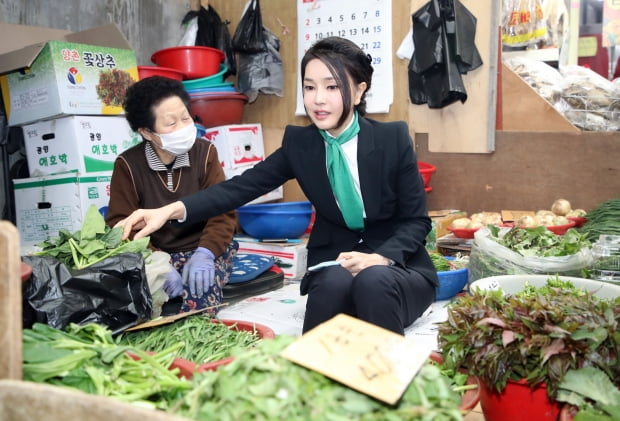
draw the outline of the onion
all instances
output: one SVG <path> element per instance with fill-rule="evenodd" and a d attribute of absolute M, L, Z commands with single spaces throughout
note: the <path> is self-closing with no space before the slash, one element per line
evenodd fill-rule
<path fill-rule="evenodd" d="M 471 223 L 466 227 L 469 229 L 478 229 L 483 227 L 484 225 L 482 222 L 478 221 L 471 221 Z"/>
<path fill-rule="evenodd" d="M 555 212 L 554 214 L 551 210 L 539 210 L 536 212 L 536 216 L 539 217 L 544 217 L 551 216 L 551 217 L 555 216 Z"/>
<path fill-rule="evenodd" d="M 564 216 L 555 216 L 557 217 L 553 218 L 550 224 L 547 224 L 547 226 L 552 226 L 565 225 L 571 222 Z"/>
<path fill-rule="evenodd" d="M 551 211 L 555 214 L 560 216 L 564 216 L 567 214 L 571 211 L 571 205 L 569 201 L 565 199 L 558 199 L 552 204 Z"/>
<path fill-rule="evenodd" d="M 453 229 L 454 228 L 459 229 L 468 228 L 469 224 L 471 223 L 471 219 L 464 217 L 466 218 L 458 218 L 452 221 L 451 225 Z"/>
<path fill-rule="evenodd" d="M 515 223 L 516 227 L 529 228 L 537 227 L 539 224 L 535 217 L 529 215 L 525 215 L 516 220 Z"/>
<path fill-rule="evenodd" d="M 548 215 L 547 213 L 546 213 L 542 215 L 538 215 L 535 217 L 538 222 L 538 225 L 542 225 L 547 226 L 558 225 L 553 223 L 554 218 L 558 218 L 557 217 L 556 215 L 549 211 Z"/>
<path fill-rule="evenodd" d="M 583 217 L 586 215 L 586 211 L 583 209 L 574 209 L 576 210 L 572 210 L 565 216 L 570 217 Z"/>

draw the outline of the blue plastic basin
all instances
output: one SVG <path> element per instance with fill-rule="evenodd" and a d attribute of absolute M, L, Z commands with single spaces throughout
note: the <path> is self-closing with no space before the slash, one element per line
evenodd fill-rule
<path fill-rule="evenodd" d="M 304 234 L 309 225 L 312 213 L 312 207 L 310 202 L 283 202 L 281 203 L 260 204 L 243 206 L 237 209 L 239 223 L 241 227 L 246 234 L 258 239 L 280 239 L 297 238 Z"/>

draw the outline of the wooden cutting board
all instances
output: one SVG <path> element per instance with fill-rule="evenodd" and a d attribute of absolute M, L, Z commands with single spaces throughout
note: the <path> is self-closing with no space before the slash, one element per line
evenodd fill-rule
<path fill-rule="evenodd" d="M 144 329 L 163 325 L 172 323 L 180 319 L 196 314 L 202 313 L 210 309 L 213 309 L 228 305 L 228 303 L 222 303 L 222 304 L 214 306 L 207 307 L 191 311 L 169 316 L 165 316 L 159 317 L 124 330 L 127 331 L 131 331 Z"/>
<path fill-rule="evenodd" d="M 20 264 L 21 266 L 19 234 L 16 227 L 8 221 L 1 220 L 0 225 L 0 356 L 0 379 L 10 379 L 21 380 L 22 376 L 22 286 Z"/>

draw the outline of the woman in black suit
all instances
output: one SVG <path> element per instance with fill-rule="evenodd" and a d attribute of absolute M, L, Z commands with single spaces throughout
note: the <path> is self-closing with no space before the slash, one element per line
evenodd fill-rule
<path fill-rule="evenodd" d="M 426 195 L 407 126 L 404 122 L 379 122 L 364 117 L 366 106 L 365 96 L 370 87 L 373 70 L 370 57 L 351 41 L 334 36 L 317 42 L 306 52 L 301 64 L 304 105 L 312 124 L 304 127 L 286 126 L 281 147 L 256 166 L 233 178 L 158 209 L 138 210 L 121 222 L 127 238 L 133 230 L 139 230 L 134 238 L 148 235 L 171 219 L 181 223 L 202 220 L 239 207 L 294 178 L 316 211 L 316 218 L 308 242 L 308 266 L 336 259 L 340 264 L 307 273 L 301 282 L 301 295 L 308 295 L 303 331 L 307 331 L 341 312 L 401 334 L 434 302 L 438 280 L 433 264 L 425 248 L 425 239 L 432 227 L 426 208 Z"/>

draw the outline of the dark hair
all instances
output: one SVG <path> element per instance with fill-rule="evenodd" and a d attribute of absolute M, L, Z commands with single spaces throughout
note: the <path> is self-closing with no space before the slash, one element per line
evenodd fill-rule
<path fill-rule="evenodd" d="M 302 84 L 304 79 L 306 66 L 311 59 L 318 59 L 326 65 L 334 77 L 337 84 L 339 86 L 343 101 L 344 112 L 340 119 L 339 124 L 343 124 L 347 116 L 347 112 L 351 107 L 352 101 L 351 92 L 349 88 L 349 77 L 357 84 L 366 82 L 367 87 L 366 91 L 362 94 L 360 102 L 355 108 L 361 116 L 366 113 L 366 103 L 365 96 L 371 86 L 372 75 L 374 70 L 371 64 L 371 58 L 358 46 L 353 42 L 347 39 L 338 37 L 329 37 L 318 41 L 311 46 L 305 54 L 301 62 L 301 76 Z"/>
<path fill-rule="evenodd" d="M 132 130 L 136 131 L 141 128 L 145 128 L 152 131 L 154 130 L 156 117 L 153 109 L 160 104 L 165 99 L 176 96 L 182 100 L 189 112 L 190 110 L 190 97 L 181 82 L 176 80 L 160 76 L 152 76 L 141 80 L 133 84 L 127 89 L 123 105 L 125 112 L 125 117 Z"/>

